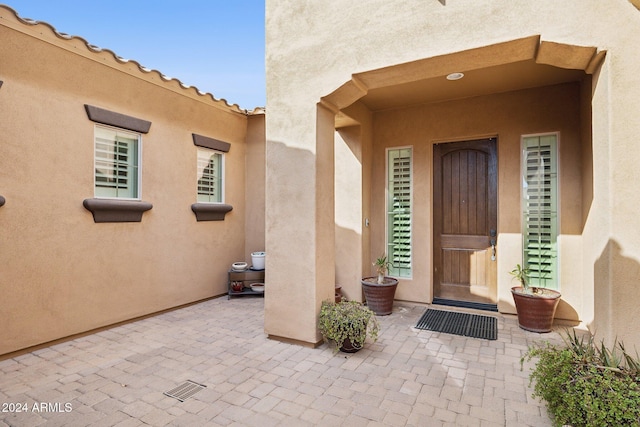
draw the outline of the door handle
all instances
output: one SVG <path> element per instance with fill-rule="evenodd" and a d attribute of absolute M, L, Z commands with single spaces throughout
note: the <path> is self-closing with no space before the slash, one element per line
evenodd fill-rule
<path fill-rule="evenodd" d="M 490 234 L 491 240 L 490 238 L 491 252 L 491 260 L 494 261 L 496 260 L 496 232 L 495 228 L 490 230 Z"/>

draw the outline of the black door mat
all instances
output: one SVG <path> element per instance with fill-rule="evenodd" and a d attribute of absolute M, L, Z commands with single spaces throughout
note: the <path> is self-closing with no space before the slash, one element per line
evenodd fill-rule
<path fill-rule="evenodd" d="M 482 339 L 493 340 L 497 340 L 497 320 L 495 317 L 440 310 L 427 309 L 417 323 L 416 328 L 420 329 Z"/>
<path fill-rule="evenodd" d="M 434 297 L 432 303 L 434 305 L 443 305 L 453 307 L 457 307 L 473 309 L 488 311 L 498 312 L 497 304 L 493 304 L 473 302 L 457 300 L 445 299 Z"/>

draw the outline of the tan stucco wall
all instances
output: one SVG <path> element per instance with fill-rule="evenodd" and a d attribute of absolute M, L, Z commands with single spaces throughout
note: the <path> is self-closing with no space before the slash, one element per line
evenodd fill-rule
<path fill-rule="evenodd" d="M 335 219 L 336 225 L 335 229 L 336 237 L 335 243 L 336 263 L 336 283 L 341 286 L 342 295 L 350 300 L 361 300 L 361 289 L 359 281 L 362 276 L 363 262 L 363 252 L 362 237 L 364 230 L 362 196 L 363 184 L 362 173 L 361 126 L 350 126 L 336 131 L 335 140 L 336 177 L 335 184 L 336 202 Z"/>
<path fill-rule="evenodd" d="M 324 234 L 310 217 L 317 214 L 314 193 L 316 188 L 331 184 L 330 180 L 316 181 L 316 103 L 351 79 L 351 74 L 540 34 L 542 40 L 579 46 L 593 46 L 608 54 L 593 87 L 592 154 L 583 160 L 582 180 L 592 180 L 592 186 L 584 184 L 580 194 L 593 192 L 592 200 L 579 206 L 565 206 L 565 213 L 579 211 L 583 220 L 575 227 L 563 224 L 564 229 L 573 229 L 564 239 L 563 246 L 571 249 L 563 258 L 575 258 L 575 264 L 563 270 L 563 281 L 581 282 L 576 293 L 569 291 L 570 304 L 581 308 L 582 320 L 605 338 L 613 339 L 614 335 L 640 347 L 640 327 L 632 306 L 638 298 L 637 280 L 640 257 L 640 237 L 636 218 L 639 205 L 631 183 L 638 181 L 639 173 L 634 164 L 640 149 L 634 142 L 640 130 L 640 122 L 634 119 L 640 110 L 640 81 L 636 72 L 640 62 L 634 37 L 640 25 L 640 15 L 631 3 L 625 0 L 604 3 L 594 0 L 551 1 L 498 3 L 492 0 L 480 0 L 469 3 L 460 1 L 388 2 L 381 0 L 365 2 L 338 0 L 316 3 L 267 0 L 267 96 L 269 111 L 267 118 L 267 170 L 281 163 L 298 166 L 294 172 L 275 171 L 267 183 L 267 247 L 286 247 L 290 257 L 274 260 L 269 273 L 283 282 L 282 288 L 302 296 L 309 277 L 313 277 L 316 253 Z M 310 332 L 292 332 L 299 313 L 317 309 L 319 301 L 300 298 L 288 299 L 283 292 L 281 302 L 266 308 L 267 332 L 291 337 L 310 336 Z M 305 218 L 285 224 L 278 219 L 284 211 L 300 213 Z M 514 230 L 520 221 L 503 219 L 502 230 Z M 521 239 L 516 232 L 502 236 L 513 245 Z M 287 316 L 271 328 L 269 318 Z M 312 329 L 313 323 L 310 319 L 296 327 Z M 305 305 L 293 311 L 286 311 L 292 303 Z M 288 191 L 279 191 L 284 181 Z M 505 189 L 501 187 L 501 198 L 505 197 Z M 584 135 L 590 132 L 580 129 L 579 134 Z M 503 283 L 507 276 L 501 271 Z"/>
<path fill-rule="evenodd" d="M 248 152 L 258 156 L 262 126 L 259 122 L 247 135 L 247 116 L 173 82 L 163 82 L 158 76 L 141 72 L 134 64 L 117 62 L 109 55 L 90 52 L 82 42 L 62 40 L 45 25 L 29 26 L 16 21 L 8 11 L 1 9 L 4 24 L 8 23 L 25 32 L 0 25 L 0 80 L 4 81 L 0 91 L 0 193 L 7 201 L 0 209 L 0 266 L 0 295 L 0 354 L 12 351 L 221 294 L 226 293 L 226 273 L 232 262 L 245 258 L 245 220 L 252 218 L 252 236 L 263 231 L 258 224 L 265 221 L 259 206 L 252 206 L 253 200 L 265 198 L 257 193 L 245 200 L 246 180 L 255 178 L 246 171 Z M 91 213 L 83 207 L 83 199 L 93 198 L 94 123 L 87 118 L 84 103 L 153 122 L 149 133 L 142 136 L 142 200 L 154 204 L 139 223 L 94 223 Z M 224 221 L 198 222 L 190 208 L 196 201 L 196 149 L 192 140 L 192 132 L 231 143 L 225 158 L 225 202 L 233 206 Z M 258 238 L 246 242 L 256 247 L 262 245 Z"/>

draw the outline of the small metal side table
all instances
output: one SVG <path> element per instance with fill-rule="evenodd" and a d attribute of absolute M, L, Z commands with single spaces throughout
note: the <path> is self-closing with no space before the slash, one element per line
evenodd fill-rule
<path fill-rule="evenodd" d="M 264 296 L 264 292 L 259 292 L 253 291 L 250 287 L 251 284 L 258 283 L 264 283 L 265 277 L 265 270 L 253 270 L 249 269 L 242 271 L 238 271 L 232 269 L 228 271 L 228 300 L 233 296 L 238 296 L 253 295 Z M 234 291 L 231 285 L 235 282 L 242 282 L 243 287 L 241 291 Z"/>

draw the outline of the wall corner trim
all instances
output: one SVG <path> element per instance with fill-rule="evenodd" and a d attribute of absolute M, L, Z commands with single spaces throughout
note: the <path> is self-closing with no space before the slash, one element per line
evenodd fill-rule
<path fill-rule="evenodd" d="M 234 208 L 232 206 L 227 204 L 213 203 L 196 203 L 191 205 L 191 208 L 195 215 L 197 221 L 221 221 L 225 219 L 226 214 Z"/>
<path fill-rule="evenodd" d="M 1 195 L 0 196 L 0 207 L 1 207 L 6 203 L 6 199 Z"/>
<path fill-rule="evenodd" d="M 153 208 L 152 204 L 144 201 L 104 199 L 94 199 L 84 199 L 83 206 L 92 213 L 95 223 L 126 222 L 141 222 L 143 213 Z"/>
<path fill-rule="evenodd" d="M 85 104 L 85 109 L 88 117 L 91 121 L 125 129 L 146 134 L 150 131 L 151 122 L 141 119 L 97 107 Z"/>
<path fill-rule="evenodd" d="M 194 145 L 219 151 L 224 152 L 229 152 L 231 144 L 223 141 L 208 137 L 200 135 L 193 133 L 193 141 Z"/>

